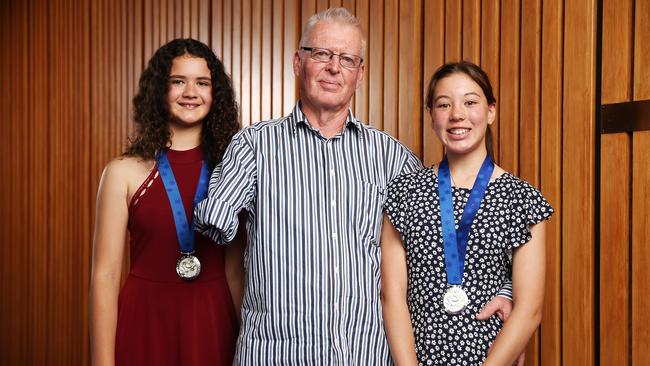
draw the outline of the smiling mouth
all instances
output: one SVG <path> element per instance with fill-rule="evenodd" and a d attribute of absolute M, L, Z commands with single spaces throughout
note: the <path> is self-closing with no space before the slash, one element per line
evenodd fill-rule
<path fill-rule="evenodd" d="M 199 107 L 201 105 L 197 104 L 179 103 L 177 104 L 184 108 L 189 110 L 193 110 Z"/>
<path fill-rule="evenodd" d="M 453 135 L 460 136 L 467 134 L 470 130 L 471 129 L 463 128 L 454 128 L 452 129 L 448 129 L 447 132 Z"/>

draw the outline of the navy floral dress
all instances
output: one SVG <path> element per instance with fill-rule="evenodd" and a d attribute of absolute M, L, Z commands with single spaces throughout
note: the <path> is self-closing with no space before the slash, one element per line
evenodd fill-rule
<path fill-rule="evenodd" d="M 527 183 L 508 173 L 503 174 L 489 184 L 472 225 L 467 245 L 462 286 L 469 298 L 469 305 L 461 314 L 451 315 L 445 312 L 442 299 L 447 287 L 447 280 L 438 195 L 438 178 L 434 169 L 430 168 L 399 176 L 388 187 L 386 210 L 390 220 L 400 234 L 406 250 L 408 273 L 408 289 L 407 298 L 416 344 L 417 357 L 421 365 L 480 365 L 485 359 L 489 348 L 503 325 L 496 314 L 486 321 L 479 321 L 474 318 L 484 305 L 497 295 L 504 282 L 511 279 L 513 250 L 531 240 L 530 227 L 550 217 L 553 209 L 539 191 Z M 452 186 L 453 202 L 457 228 L 471 190 Z"/>

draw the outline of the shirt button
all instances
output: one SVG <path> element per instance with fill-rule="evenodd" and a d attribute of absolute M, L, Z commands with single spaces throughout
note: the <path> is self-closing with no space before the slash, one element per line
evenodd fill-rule
<path fill-rule="evenodd" d="M 336 207 L 336 201 L 335 200 L 331 200 L 331 205 L 332 207 Z"/>
<path fill-rule="evenodd" d="M 333 239 L 336 240 L 337 240 L 337 233 L 333 233 L 332 236 Z"/>
<path fill-rule="evenodd" d="M 335 175 L 335 173 L 334 169 L 330 169 L 330 175 L 333 176 Z"/>

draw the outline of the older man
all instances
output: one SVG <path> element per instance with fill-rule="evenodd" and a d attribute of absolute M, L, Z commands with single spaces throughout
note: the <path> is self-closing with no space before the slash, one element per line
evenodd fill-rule
<path fill-rule="evenodd" d="M 247 214 L 248 245 L 245 258 L 247 277 L 241 315 L 242 321 L 235 364 L 385 365 L 391 362 L 383 326 L 380 301 L 380 252 L 379 239 L 386 186 L 398 175 L 421 168 L 421 163 L 410 151 L 389 135 L 360 123 L 349 110 L 351 98 L 363 80 L 365 66 L 362 57 L 366 45 L 358 20 L 343 8 L 326 10 L 310 18 L 303 32 L 300 47 L 293 59 L 294 74 L 300 79 L 300 100 L 290 114 L 284 118 L 254 124 L 236 135 L 225 154 L 221 172 L 214 172 L 208 198 L 197 206 L 196 228 L 218 242 L 228 242 L 236 235 L 239 211 L 245 210 Z"/>

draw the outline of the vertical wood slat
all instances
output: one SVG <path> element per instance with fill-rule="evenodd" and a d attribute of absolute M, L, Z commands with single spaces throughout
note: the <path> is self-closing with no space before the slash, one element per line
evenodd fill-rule
<path fill-rule="evenodd" d="M 49 211 L 47 197 L 48 177 L 47 173 L 48 165 L 48 128 L 42 125 L 49 126 L 48 95 L 48 45 L 47 30 L 49 26 L 47 7 L 43 6 L 43 0 L 30 0 L 30 13 L 31 17 L 29 24 L 31 28 L 29 46 L 31 93 L 29 99 L 34 107 L 29 124 L 29 130 L 31 135 L 29 146 L 31 151 L 28 157 L 30 169 L 28 179 L 31 184 L 30 190 L 32 199 L 29 208 L 31 215 L 29 221 L 32 226 L 30 231 L 29 244 L 30 252 L 28 257 L 30 272 L 29 286 L 31 291 L 29 311 L 32 315 L 30 326 L 32 333 L 30 344 L 33 364 L 46 364 L 47 349 L 49 344 L 47 323 L 49 311 L 47 293 L 47 261 L 49 248 L 48 243 L 47 217 L 40 213 Z M 5 354 L 10 352 L 1 352 Z"/>
<path fill-rule="evenodd" d="M 0 34 L 0 41 L 2 44 L 9 45 L 11 40 L 10 33 L 4 31 L 6 26 L 10 23 L 11 3 L 7 2 L 0 2 L 0 27 L 2 27 Z M 8 169 L 9 160 L 6 158 L 10 152 L 6 137 L 2 134 L 0 138 L 0 180 L 6 181 L 9 176 Z M 11 298 L 10 292 L 14 289 L 10 284 L 11 271 L 9 265 L 2 265 L 0 268 L 0 295 L 4 299 Z M 9 54 L 5 47 L 0 50 L 0 83 L 3 85 L 10 85 L 10 75 Z M 5 329 L 0 331 L 0 343 L 9 347 L 11 330 L 9 329 L 11 320 L 10 317 L 1 317 Z M 0 240 L 5 243 L 9 242 L 10 226 L 7 221 L 3 220 L 0 223 Z M 14 352 L 0 352 L 0 363 L 5 364 L 9 364 L 13 362 Z M 6 260 L 9 259 L 8 246 L 3 244 L 0 248 L 0 256 Z M 0 190 L 0 198 L 1 202 L 8 202 L 10 189 Z M 6 114 L 0 116 L 0 120 L 6 127 L 8 131 L 11 127 L 11 121 Z M 7 98 L 0 98 L 0 108 L 3 110 L 8 110 L 9 102 Z M 0 206 L 0 214 L 3 217 L 8 217 L 8 205 L 5 204 Z M 4 312 L 13 312 L 13 303 L 8 302 L 4 306 Z"/>
<path fill-rule="evenodd" d="M 274 60 L 275 51 L 273 45 L 273 26 L 274 22 L 273 11 L 273 0 L 262 0 L 261 12 L 259 16 L 262 20 L 261 35 L 262 39 L 261 50 L 262 65 L 260 70 L 261 88 L 259 102 L 260 115 L 257 119 L 266 120 L 270 119 L 272 115 L 273 93 L 273 73 L 272 64 Z"/>
<path fill-rule="evenodd" d="M 367 57 L 366 64 L 366 77 L 368 80 L 368 122 L 376 128 L 383 129 L 383 84 L 384 86 L 383 77 L 384 61 L 383 57 L 384 51 L 384 6 L 382 2 L 369 2 L 369 23 L 367 33 L 367 49 L 366 53 Z"/>
<path fill-rule="evenodd" d="M 272 66 L 271 81 L 272 85 L 271 102 L 271 114 L 272 118 L 278 118 L 283 116 L 282 104 L 283 98 L 283 76 L 285 65 L 290 64 L 290 59 L 284 57 L 284 47 L 283 30 L 285 22 L 284 17 L 284 4 L 283 0 L 273 0 L 272 5 L 273 9 L 272 12 L 273 16 L 272 27 L 272 56 Z"/>
<path fill-rule="evenodd" d="M 596 1 L 592 0 L 579 3 L 565 2 L 564 55 L 564 111 L 563 120 L 572 122 L 564 125 L 563 134 L 563 228 L 562 245 L 563 261 L 562 265 L 563 277 L 562 283 L 563 303 L 562 313 L 563 331 L 563 349 L 571 351 L 563 353 L 563 363 L 573 365 L 592 365 L 594 352 L 594 331 L 593 327 L 594 311 L 594 255 L 593 251 L 594 235 L 594 157 L 594 147 L 595 59 Z"/>
<path fill-rule="evenodd" d="M 546 249 L 547 262 L 546 267 L 545 302 L 542 315 L 540 347 L 541 366 L 561 365 L 563 352 L 562 331 L 562 294 L 561 290 L 562 274 L 562 219 L 564 215 L 562 208 L 562 137 L 563 95 L 562 90 L 563 68 L 563 0 L 544 1 L 542 12 L 542 46 L 541 69 L 542 77 L 540 81 L 541 97 L 541 170 L 540 175 L 542 191 L 555 209 L 554 217 L 547 224 Z"/>
<path fill-rule="evenodd" d="M 645 365 L 650 364 L 650 325 L 650 301 L 647 295 L 650 290 L 650 249 L 648 243 L 650 243 L 650 228 L 648 224 L 650 220 L 650 170 L 647 165 L 650 158 L 650 131 L 633 132 L 632 205 L 632 305 L 632 365 Z M 634 39 L 634 61 L 633 100 L 646 100 L 650 99 L 650 47 L 650 1 L 644 0 L 635 0 Z"/>
<path fill-rule="evenodd" d="M 291 110 L 296 102 L 297 94 L 297 87 L 292 64 L 293 56 L 299 44 L 300 34 L 302 27 L 298 21 L 300 12 L 300 3 L 295 0 L 284 0 L 284 40 L 283 47 L 284 51 L 283 88 L 283 115 L 287 115 Z"/>
<path fill-rule="evenodd" d="M 601 202 L 600 231 L 600 300 L 600 356 L 601 364 L 610 365 L 622 365 L 628 363 L 630 351 L 629 326 L 630 315 L 629 308 L 630 299 L 629 276 L 630 257 L 629 244 L 631 181 L 630 175 L 631 139 L 627 133 L 601 135 L 601 187 L 600 198 Z M 601 104 L 629 101 L 631 97 L 632 32 L 633 22 L 632 0 L 622 1 L 604 0 L 603 5 L 603 14 L 607 14 L 602 21 L 602 47 Z"/>
<path fill-rule="evenodd" d="M 439 20 L 444 19 L 445 9 L 445 0 L 424 1 L 424 23 L 423 27 L 425 35 L 423 53 L 423 66 L 422 101 L 426 97 L 429 82 L 433 74 L 437 68 L 443 65 L 445 56 L 444 49 L 446 35 L 444 22 Z M 423 162 L 425 166 L 429 166 L 440 161 L 443 155 L 443 148 L 441 143 L 433 130 L 431 116 L 423 102 L 423 117 L 422 121 L 423 127 Z"/>
<path fill-rule="evenodd" d="M 422 17 L 422 4 L 420 0 L 415 0 L 411 2 L 399 2 L 399 49 L 400 60 L 398 72 L 399 83 L 398 108 L 398 136 L 401 142 L 408 147 L 418 156 L 422 156 L 422 101 L 421 97 L 422 73 L 421 59 Z"/>
<path fill-rule="evenodd" d="M 399 31 L 399 0 L 384 0 L 384 63 L 383 78 L 384 82 L 383 89 L 383 130 L 393 136 L 398 137 L 398 110 L 399 106 L 397 96 L 400 91 L 398 83 L 398 69 L 400 59 L 398 53 L 399 43 L 400 41 L 398 37 Z"/>
<path fill-rule="evenodd" d="M 499 59 L 500 41 L 500 2 L 496 1 L 482 1 L 481 6 L 482 21 L 481 24 L 481 66 L 488 75 L 492 82 L 493 92 L 497 100 L 497 111 L 494 124 L 490 127 L 494 138 L 494 142 L 493 146 L 495 154 L 496 162 L 498 165 L 499 135 L 500 103 L 500 89 L 498 81 L 500 77 L 499 69 L 500 57 Z"/>
<path fill-rule="evenodd" d="M 368 123 L 368 111 L 369 105 L 368 95 L 369 97 L 368 89 L 369 85 L 368 70 L 368 65 L 365 65 L 365 72 L 364 79 L 361 86 L 357 90 L 354 97 L 353 104 L 355 117 L 364 122 Z M 367 31 L 369 28 L 369 7 L 368 0 L 356 0 L 356 8 L 354 14 L 360 22 L 362 28 L 366 34 L 366 44 L 368 44 Z M 367 60 L 368 56 L 368 47 L 366 47 L 365 53 L 361 56 Z"/>
<path fill-rule="evenodd" d="M 498 120 L 493 126 L 493 130 L 498 129 L 499 149 L 495 151 L 499 158 L 499 164 L 507 171 L 518 174 L 519 136 L 519 95 L 520 75 L 519 71 L 520 51 L 519 39 L 520 31 L 520 4 L 518 0 L 506 0 L 502 2 L 501 14 L 500 73 L 499 84 L 500 92 L 498 103 L 500 111 Z"/>
<path fill-rule="evenodd" d="M 241 3 L 241 36 L 240 40 L 241 50 L 241 72 L 239 77 L 241 81 L 240 94 L 240 107 L 242 119 L 242 126 L 248 126 L 251 122 L 251 97 L 251 85 L 252 79 L 251 75 L 252 67 L 252 62 L 251 58 L 252 54 L 252 38 L 251 5 L 252 0 L 243 0 Z"/>
<path fill-rule="evenodd" d="M 463 35 L 463 1 L 446 1 L 445 4 L 444 24 L 445 28 L 444 56 L 445 62 L 451 62 L 460 61 L 462 57 Z"/>
<path fill-rule="evenodd" d="M 263 41 L 263 37 L 262 0 L 252 0 L 250 11 L 250 36 L 251 40 L 250 47 L 250 93 L 250 109 L 249 124 L 261 120 L 261 109 L 262 79 L 269 74 L 264 75 L 261 71 L 263 61 L 269 59 L 262 53 Z"/>
<path fill-rule="evenodd" d="M 645 131 L 633 132 L 632 203 L 632 282 L 632 300 L 631 304 L 632 312 L 631 332 L 632 336 L 632 365 L 650 365 L 650 350 L 648 346 L 650 342 L 650 301 L 647 295 L 650 290 L 650 284 L 648 280 L 650 276 L 650 249 L 648 245 L 650 241 L 650 228 L 648 224 L 650 220 L 650 169 L 648 169 L 648 161 L 650 161 L 650 131 Z M 646 34 L 644 38 L 649 38 L 650 34 Z M 650 98 L 647 94 L 644 98 Z"/>
<path fill-rule="evenodd" d="M 242 87 L 242 60 L 241 62 L 242 54 L 242 5 L 240 1 L 232 0 L 231 4 L 232 6 L 232 55 L 231 72 L 233 85 L 236 97 L 240 106 L 240 119 L 242 123 L 245 121 L 242 105 L 243 104 Z"/>
<path fill-rule="evenodd" d="M 210 31 L 210 46 L 213 50 L 219 59 L 225 64 L 223 57 L 223 36 L 224 32 L 223 7 L 223 0 L 214 0 L 211 4 L 211 14 L 210 18 L 211 22 Z M 227 74 L 228 72 L 227 68 L 226 70 Z"/>
<path fill-rule="evenodd" d="M 476 64 L 480 64 L 480 50 L 481 46 L 480 42 L 481 38 L 481 0 L 463 0 L 462 7 L 463 30 L 462 33 L 462 59 L 465 60 L 470 61 Z"/>
<path fill-rule="evenodd" d="M 540 158 L 540 77 L 541 72 L 540 65 L 541 2 L 537 0 L 521 2 L 521 16 L 520 33 L 521 37 L 520 72 L 520 95 L 519 120 L 520 132 L 517 144 L 519 148 L 519 176 L 534 186 L 539 188 Z M 539 366 L 540 332 L 538 329 L 529 342 L 527 349 L 527 364 L 533 366 Z"/>

